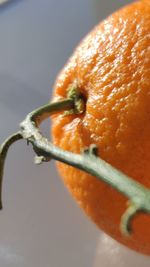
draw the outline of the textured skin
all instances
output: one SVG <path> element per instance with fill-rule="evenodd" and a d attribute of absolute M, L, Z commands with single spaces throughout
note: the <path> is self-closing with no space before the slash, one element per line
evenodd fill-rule
<path fill-rule="evenodd" d="M 102 158 L 134 179 L 140 182 L 150 188 L 150 0 L 142 0 L 134 3 L 115 13 L 96 27 L 80 44 L 71 58 L 58 77 L 54 89 L 54 99 L 65 97 L 69 84 L 76 83 L 87 99 L 86 106 L 86 112 L 82 115 L 72 115 L 64 117 L 61 113 L 53 117 L 53 121 L 52 132 L 54 143 L 63 149 L 79 153 L 87 146 L 93 143 L 97 145 Z M 122 236 L 119 229 L 120 219 L 126 207 L 126 198 L 122 195 L 104 183 L 89 175 L 74 168 L 59 163 L 58 167 L 65 183 L 69 190 L 81 206 L 100 228 L 117 240 L 131 248 L 146 254 L 150 254 L 150 216 L 139 214 L 133 221 L 134 234 L 129 238 Z"/>

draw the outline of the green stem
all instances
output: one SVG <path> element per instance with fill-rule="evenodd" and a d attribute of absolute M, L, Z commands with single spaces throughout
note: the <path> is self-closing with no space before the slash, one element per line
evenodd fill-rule
<path fill-rule="evenodd" d="M 18 140 L 22 139 L 23 138 L 21 132 L 18 132 L 12 135 L 3 142 L 0 148 L 0 209 L 2 209 L 2 184 L 4 169 L 5 160 L 7 155 L 8 150 L 11 145 Z"/>
<path fill-rule="evenodd" d="M 76 154 L 71 152 L 65 151 L 55 146 L 44 137 L 41 133 L 38 127 L 41 122 L 52 114 L 57 112 L 57 111 L 69 109 L 74 109 L 75 105 L 75 101 L 74 97 L 69 99 L 65 99 L 61 101 L 50 103 L 46 105 L 41 107 L 27 115 L 25 119 L 21 124 L 21 135 L 17 137 L 23 138 L 33 145 L 33 148 L 37 155 L 36 162 L 39 163 L 50 160 L 51 158 L 67 164 L 71 166 L 75 167 L 92 175 L 103 181 L 121 193 L 129 199 L 129 206 L 123 215 L 121 219 L 121 230 L 124 234 L 129 235 L 131 228 L 131 221 L 134 216 L 140 211 L 141 212 L 150 213 L 150 190 L 144 186 L 130 178 L 97 156 L 97 147 L 94 145 L 92 145 L 87 149 L 80 154 Z M 81 113 L 81 109 L 79 113 L 77 110 L 77 114 Z M 15 140 L 11 138 L 7 140 Z"/>
<path fill-rule="evenodd" d="M 129 234 L 129 229 L 132 227 L 129 227 L 131 220 L 135 214 L 139 211 L 150 213 L 150 191 L 145 187 L 139 183 L 130 178 L 97 156 L 96 151 L 96 147 L 93 145 L 88 149 L 81 154 L 76 154 L 71 152 L 65 151 L 55 146 L 51 143 L 44 137 L 42 135 L 39 130 L 36 126 L 36 117 L 42 114 L 43 106 L 37 110 L 29 114 L 21 125 L 23 137 L 33 144 L 33 148 L 39 157 L 39 160 L 44 161 L 51 158 L 62 162 L 75 167 L 88 173 L 92 175 L 105 182 L 127 197 L 134 208 L 132 208 L 132 217 L 131 214 L 131 204 L 123 216 L 121 222 L 121 229 L 124 234 Z M 45 106 L 48 112 L 47 116 L 49 116 L 60 103 L 52 103 Z"/>
<path fill-rule="evenodd" d="M 20 131 L 16 133 L 7 138 L 1 145 L 0 148 L 0 209 L 2 209 L 2 184 L 3 180 L 4 168 L 6 158 L 8 150 L 11 145 L 18 140 L 23 139 L 23 135 L 22 135 L 21 131 Z M 40 122 L 40 120 L 45 119 L 49 117 L 49 109 L 48 105 L 44 105 L 46 106 L 42 106 L 42 108 L 38 109 L 35 111 L 30 113 L 30 119 L 31 117 L 33 124 L 32 122 L 31 130 L 32 132 L 32 127 L 34 124 L 35 118 L 36 120 L 36 124 L 37 126 Z M 71 109 L 74 107 L 74 101 L 71 99 L 66 99 L 56 103 L 52 103 L 50 104 L 51 108 L 50 107 L 51 113 L 52 114 L 54 112 Z M 43 116 L 44 113 L 44 118 Z"/>

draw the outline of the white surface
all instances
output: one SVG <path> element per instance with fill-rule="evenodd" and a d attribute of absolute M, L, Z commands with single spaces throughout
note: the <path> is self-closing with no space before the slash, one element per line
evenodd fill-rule
<path fill-rule="evenodd" d="M 33 166 L 33 150 L 28 148 L 24 142 L 19 142 L 11 148 L 6 164 L 3 191 L 4 210 L 0 214 L 0 266 L 5 267 L 98 267 L 128 267 L 132 266 L 143 267 L 149 267 L 149 258 L 130 251 L 100 232 L 93 223 L 89 221 L 70 196 L 57 174 L 53 163 Z M 48 101 L 51 94 L 52 86 L 56 75 L 67 59 L 78 42 L 96 23 L 118 7 L 131 1 L 72 0 L 16 0 L 0 9 L 0 111 L 1 119 L 0 142 L 11 133 L 18 129 L 18 124 L 28 112 Z M 44 130 L 48 132 L 45 125 Z"/>

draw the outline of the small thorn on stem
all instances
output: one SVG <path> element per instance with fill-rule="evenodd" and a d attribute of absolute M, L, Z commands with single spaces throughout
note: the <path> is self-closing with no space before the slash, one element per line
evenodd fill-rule
<path fill-rule="evenodd" d="M 98 154 L 98 148 L 95 144 L 91 144 L 89 150 L 90 154 L 91 154 L 95 156 L 99 155 Z"/>
<path fill-rule="evenodd" d="M 91 145 L 83 150 L 83 154 L 91 156 L 97 156 L 98 152 L 98 149 L 96 145 L 95 144 L 91 144 Z"/>
<path fill-rule="evenodd" d="M 44 160 L 44 157 L 42 156 L 35 156 L 34 161 L 35 164 L 38 165 L 42 164 Z"/>
<path fill-rule="evenodd" d="M 47 162 L 51 160 L 50 158 L 47 158 L 43 156 L 35 156 L 34 161 L 35 164 L 38 165 L 42 164 L 43 162 Z"/>

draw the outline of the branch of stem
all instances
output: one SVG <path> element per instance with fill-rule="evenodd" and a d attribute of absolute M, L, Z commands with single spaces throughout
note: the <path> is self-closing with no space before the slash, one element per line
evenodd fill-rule
<path fill-rule="evenodd" d="M 0 147 L 0 209 L 2 209 L 2 184 L 4 171 L 4 167 L 5 161 L 9 147 L 15 142 L 18 140 L 22 139 L 23 138 L 21 132 L 18 132 L 14 134 L 7 138 Z"/>

